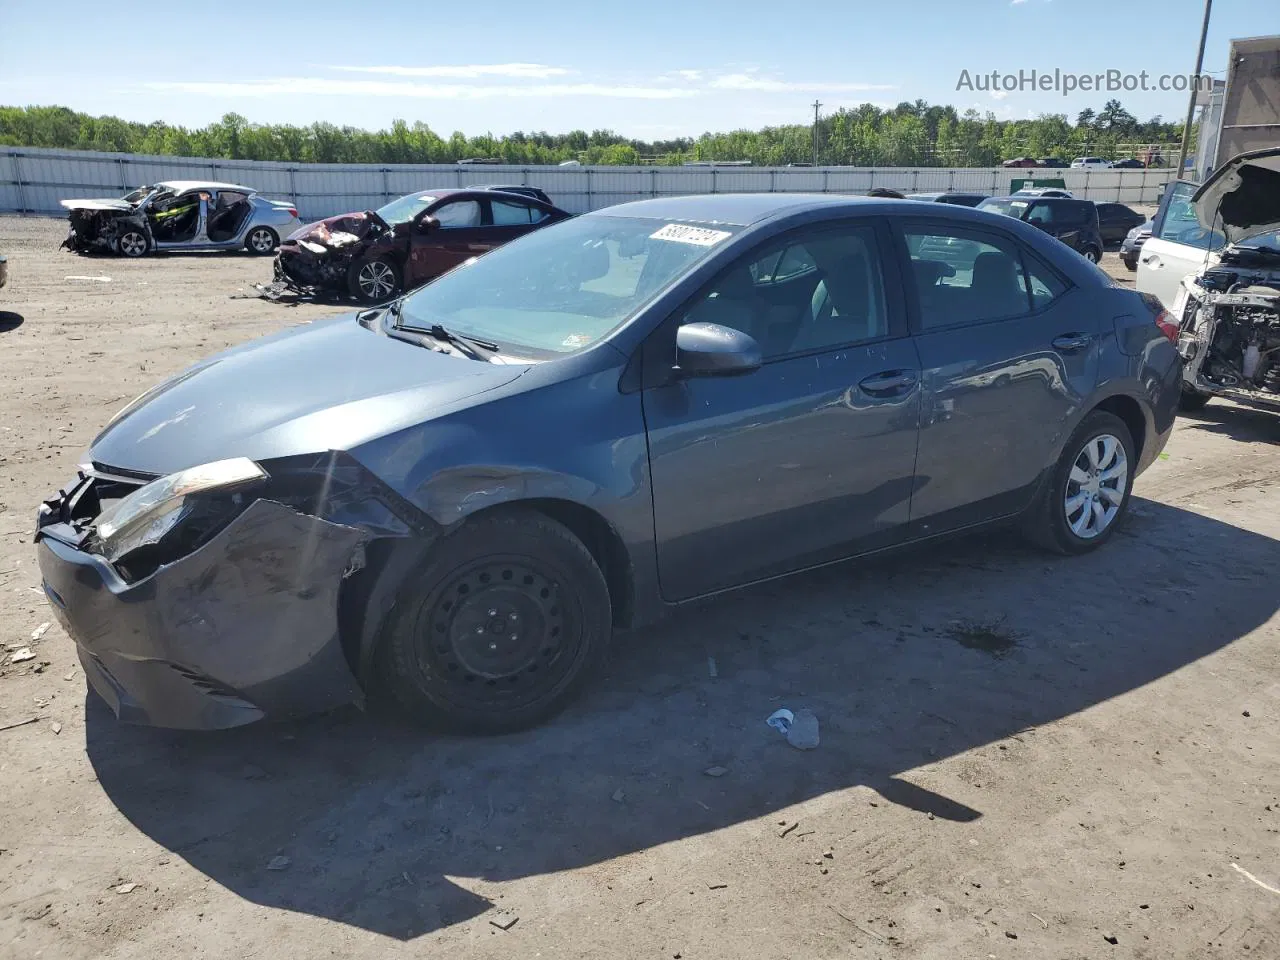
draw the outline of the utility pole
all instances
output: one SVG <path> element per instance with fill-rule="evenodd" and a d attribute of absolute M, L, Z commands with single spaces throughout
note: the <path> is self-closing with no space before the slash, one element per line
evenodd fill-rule
<path fill-rule="evenodd" d="M 1212 5 L 1212 0 L 1205 0 L 1205 10 L 1195 68 L 1182 139 L 1176 176 L 1180 177 L 1184 175 L 1186 159 L 1189 147 L 1191 130 L 1200 83 L 1205 49 Z"/>
<path fill-rule="evenodd" d="M 822 104 L 816 99 L 812 105 L 814 110 L 814 118 L 812 136 L 812 161 L 814 166 L 818 165 L 819 145 L 819 111 Z"/>

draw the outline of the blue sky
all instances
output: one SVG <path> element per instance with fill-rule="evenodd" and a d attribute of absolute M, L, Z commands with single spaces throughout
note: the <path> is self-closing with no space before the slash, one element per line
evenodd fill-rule
<path fill-rule="evenodd" d="M 199 126 L 233 110 L 259 122 L 330 122 L 380 128 L 395 118 L 423 121 L 445 135 L 457 128 L 468 133 L 609 128 L 646 139 L 809 120 L 815 97 L 829 110 L 866 101 L 886 105 L 919 98 L 1014 118 L 1049 112 L 1074 113 L 1114 96 L 1139 117 L 1181 118 L 1187 94 L 1160 91 L 1107 93 L 956 90 L 960 75 L 1033 70 L 1089 74 L 1111 70 L 1158 75 L 1191 72 L 1203 7 L 1202 0 L 826 0 L 714 2 L 710 0 L 489 0 L 475 4 L 421 0 L 276 0 L 208 3 L 90 0 L 4 0 L 0 20 L 0 104 L 62 104 L 89 112 Z M 1229 38 L 1280 33 L 1280 0 L 1216 0 L 1205 69 L 1223 77 Z"/>

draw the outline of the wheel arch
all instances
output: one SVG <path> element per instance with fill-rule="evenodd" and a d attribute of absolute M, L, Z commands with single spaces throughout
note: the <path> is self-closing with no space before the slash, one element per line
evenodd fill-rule
<path fill-rule="evenodd" d="M 1146 445 L 1150 426 L 1147 415 L 1141 403 L 1131 395 L 1118 393 L 1107 397 L 1098 402 L 1089 412 L 1104 411 L 1119 417 L 1125 424 L 1129 431 L 1135 446 L 1135 461 L 1141 464 Z"/>
<path fill-rule="evenodd" d="M 597 511 L 581 503 L 557 497 L 536 497 L 494 503 L 470 513 L 435 537 L 391 537 L 372 540 L 365 546 L 364 568 L 345 582 L 339 600 L 339 629 L 347 662 L 367 692 L 375 675 L 374 660 L 394 607 L 399 586 L 424 563 L 439 540 L 468 522 L 500 512 L 534 512 L 561 524 L 583 543 L 603 573 L 608 591 L 614 627 L 628 628 L 635 618 L 636 596 L 634 570 L 631 557 L 615 527 Z"/>

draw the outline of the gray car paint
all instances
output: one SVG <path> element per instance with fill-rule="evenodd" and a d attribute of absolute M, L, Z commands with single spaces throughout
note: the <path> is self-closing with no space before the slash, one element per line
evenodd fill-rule
<path fill-rule="evenodd" d="M 1062 442 L 1099 402 L 1116 402 L 1146 432 L 1136 469 L 1152 463 L 1171 431 L 1178 392 L 1180 361 L 1140 295 L 1114 286 L 1097 268 L 1025 222 L 960 207 L 878 199 L 785 195 L 720 195 L 643 201 L 592 214 L 745 225 L 745 229 L 657 296 L 607 338 L 574 355 L 521 368 L 481 364 L 388 339 L 345 318 L 237 348 L 134 405 L 94 442 L 91 459 L 123 469 L 155 474 L 230 456 L 276 457 L 340 448 L 423 517 L 422 546 L 480 510 L 514 502 L 577 512 L 601 529 L 617 624 L 645 624 L 676 604 L 713 591 L 1011 516 L 1028 504 L 1056 461 Z M 906 249 L 896 231 L 902 222 L 961 224 L 1012 237 L 1059 271 L 1073 288 L 1056 307 L 1033 316 L 922 335 L 909 284 L 893 335 L 881 343 L 770 364 L 736 380 L 679 380 L 671 373 L 678 311 L 725 267 L 788 229 L 864 218 L 894 228 L 884 269 L 891 278 L 906 269 Z M 367 664 L 394 586 L 383 582 L 359 627 L 357 663 Z M 916 377 L 898 396 L 871 402 L 858 385 L 868 376 L 903 369 Z M 1068 349 L 1053 345 L 1063 335 L 1082 341 Z"/>

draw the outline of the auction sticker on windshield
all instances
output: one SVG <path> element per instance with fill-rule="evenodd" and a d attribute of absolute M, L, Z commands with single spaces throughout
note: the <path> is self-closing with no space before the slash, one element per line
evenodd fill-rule
<path fill-rule="evenodd" d="M 679 242 L 702 246 L 711 246 L 731 236 L 729 232 L 680 224 L 668 224 L 652 234 L 649 239 Z"/>

